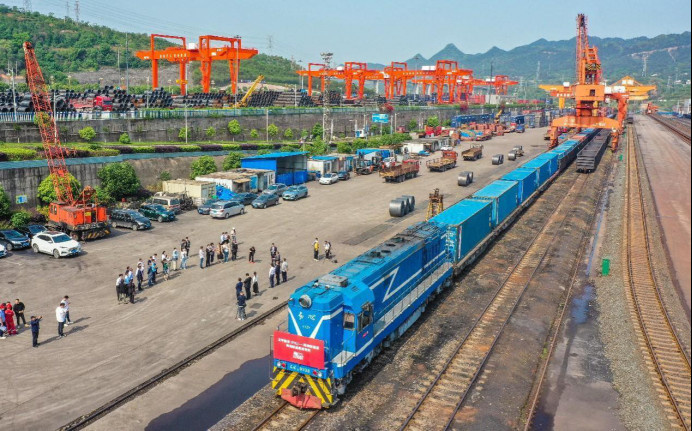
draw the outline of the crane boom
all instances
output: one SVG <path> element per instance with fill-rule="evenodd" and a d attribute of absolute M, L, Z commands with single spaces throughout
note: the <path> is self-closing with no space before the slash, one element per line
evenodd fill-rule
<path fill-rule="evenodd" d="M 33 46 L 30 42 L 24 42 L 23 47 L 25 55 L 26 69 L 26 79 L 31 95 L 37 120 L 49 169 L 58 201 L 73 205 L 75 200 L 70 184 L 69 173 L 66 166 L 65 159 L 67 149 L 61 145 L 48 90 L 40 67 L 36 58 Z"/>
<path fill-rule="evenodd" d="M 264 77 L 263 75 L 259 75 L 249 88 L 248 90 L 241 100 L 236 105 L 236 107 L 246 107 L 249 101 L 251 96 L 254 92 L 256 88 L 263 79 L 264 81 Z"/>

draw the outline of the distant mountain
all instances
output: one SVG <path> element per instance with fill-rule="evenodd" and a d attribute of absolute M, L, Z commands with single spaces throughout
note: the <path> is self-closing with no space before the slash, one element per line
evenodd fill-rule
<path fill-rule="evenodd" d="M 529 81 L 535 81 L 537 74 L 539 83 L 551 82 L 573 81 L 575 64 L 575 37 L 569 40 L 551 41 L 543 39 L 507 51 L 494 47 L 484 53 L 476 54 L 466 54 L 453 44 L 449 44 L 427 59 L 419 53 L 406 61 L 410 68 L 419 68 L 424 65 L 434 65 L 437 60 L 456 60 L 461 67 L 473 69 L 478 77 L 490 75 L 491 64 L 493 74 L 505 74 L 515 78 L 521 77 Z M 679 34 L 670 34 L 657 36 L 652 38 L 640 37 L 631 39 L 590 37 L 590 44 L 598 47 L 606 79 L 612 82 L 626 75 L 641 76 L 646 57 L 646 76 L 690 78 L 692 36 L 689 31 Z"/>

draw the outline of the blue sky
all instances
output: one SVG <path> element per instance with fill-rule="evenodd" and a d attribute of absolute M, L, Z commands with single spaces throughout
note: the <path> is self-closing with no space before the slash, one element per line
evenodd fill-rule
<path fill-rule="evenodd" d="M 326 51 L 333 52 L 335 61 L 363 61 L 385 63 L 394 60 L 405 60 L 418 53 L 428 58 L 450 42 L 466 53 L 484 52 L 494 46 L 507 50 L 543 38 L 550 40 L 570 39 L 575 33 L 575 18 L 578 12 L 588 14 L 590 34 L 595 36 L 628 38 L 689 31 L 692 14 L 689 1 L 612 0 L 559 2 L 542 0 L 530 1 L 491 0 L 468 2 L 445 0 L 414 1 L 410 0 L 312 0 L 290 1 L 274 0 L 252 1 L 216 0 L 80 0 L 80 20 L 109 26 L 121 30 L 144 33 L 154 32 L 195 37 L 203 34 L 242 35 L 245 45 L 307 63 L 320 60 L 319 53 Z M 62 17 L 66 14 L 65 0 L 31 0 L 33 10 Z M 0 0 L 5 5 L 23 7 L 23 0 Z M 76 0 L 67 0 L 72 8 Z"/>

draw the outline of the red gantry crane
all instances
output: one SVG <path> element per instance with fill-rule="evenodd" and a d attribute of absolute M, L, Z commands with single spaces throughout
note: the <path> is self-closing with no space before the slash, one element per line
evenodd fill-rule
<path fill-rule="evenodd" d="M 26 80 L 31 94 L 38 126 L 40 131 L 50 173 L 57 198 L 56 202 L 51 202 L 49 208 L 49 220 L 47 224 L 50 228 L 65 232 L 81 240 L 98 238 L 108 235 L 110 231 L 106 207 L 97 203 L 94 188 L 87 186 L 76 199 L 70 183 L 70 177 L 65 160 L 65 156 L 68 150 L 61 145 L 56 124 L 51 105 L 48 89 L 36 58 L 33 46 L 30 42 L 25 42 L 23 46 L 26 65 Z"/>

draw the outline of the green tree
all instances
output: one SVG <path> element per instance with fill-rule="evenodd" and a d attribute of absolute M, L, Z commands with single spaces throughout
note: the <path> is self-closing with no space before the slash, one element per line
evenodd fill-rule
<path fill-rule="evenodd" d="M 309 135 L 309 134 L 308 130 L 304 129 L 302 130 L 301 131 L 300 136 L 302 139 L 306 139 Z"/>
<path fill-rule="evenodd" d="M 37 197 L 40 202 L 46 205 L 52 202 L 57 200 L 57 196 L 55 192 L 51 176 L 49 174 L 39 185 L 37 191 Z M 82 188 L 81 184 L 75 177 L 68 173 L 68 175 L 70 186 L 72 190 L 75 195 L 79 193 Z"/>
<path fill-rule="evenodd" d="M 316 123 L 313 127 L 311 132 L 311 136 L 314 138 L 318 137 L 322 138 L 323 134 L 323 128 L 321 124 L 320 123 Z"/>
<path fill-rule="evenodd" d="M 346 142 L 338 142 L 337 145 L 337 153 L 344 154 L 349 154 L 353 152 L 353 149 L 350 143 Z"/>
<path fill-rule="evenodd" d="M 281 147 L 280 146 L 279 152 L 291 152 L 296 151 L 296 148 L 292 147 L 294 146 L 285 145 Z"/>
<path fill-rule="evenodd" d="M 271 152 L 271 150 L 266 149 L 262 149 L 257 151 L 257 155 L 261 155 L 270 154 Z"/>
<path fill-rule="evenodd" d="M 229 132 L 235 141 L 235 137 L 241 133 L 242 129 L 238 121 L 234 119 L 234 120 L 229 121 L 228 125 L 227 126 Z"/>
<path fill-rule="evenodd" d="M 211 126 L 205 130 L 205 132 L 206 136 L 210 139 L 213 139 L 216 134 L 216 129 L 213 127 Z"/>
<path fill-rule="evenodd" d="M 452 120 L 448 119 L 443 122 L 443 126 L 448 127 L 452 126 L 451 125 L 451 121 Z"/>
<path fill-rule="evenodd" d="M 241 166 L 241 161 L 244 156 L 244 154 L 240 152 L 230 152 L 224 159 L 222 167 L 224 171 L 240 168 Z"/>
<path fill-rule="evenodd" d="M 415 119 L 411 119 L 407 124 L 407 128 L 409 131 L 413 131 L 417 129 L 418 127 L 418 123 Z"/>
<path fill-rule="evenodd" d="M 259 134 L 257 130 L 256 129 L 252 129 L 250 132 L 250 137 L 253 139 L 257 139 L 259 138 Z"/>
<path fill-rule="evenodd" d="M 158 177 L 160 181 L 168 181 L 172 179 L 172 174 L 171 176 L 170 172 L 164 170 L 163 172 L 162 170 Z"/>
<path fill-rule="evenodd" d="M 33 123 L 37 126 L 47 125 L 51 120 L 51 119 L 50 115 L 46 112 L 37 112 L 36 114 L 35 112 Z"/>
<path fill-rule="evenodd" d="M 90 142 L 96 137 L 96 133 L 92 126 L 87 126 L 79 130 L 78 134 L 79 134 L 80 138 L 87 142 Z"/>
<path fill-rule="evenodd" d="M 313 143 L 307 146 L 307 150 L 311 156 L 322 155 L 327 154 L 329 150 L 329 146 L 318 136 Z"/>
<path fill-rule="evenodd" d="M 267 128 L 267 132 L 268 134 L 272 141 L 279 133 L 279 128 L 274 124 L 270 124 Z"/>
<path fill-rule="evenodd" d="M 140 189 L 141 184 L 132 165 L 125 162 L 108 164 L 99 170 L 97 174 L 102 184 L 101 189 L 115 200 L 120 200 L 125 197 L 133 195 Z"/>
<path fill-rule="evenodd" d="M 18 228 L 26 226 L 31 220 L 31 214 L 26 211 L 22 210 L 15 213 L 11 216 L 11 223 L 14 228 Z"/>
<path fill-rule="evenodd" d="M 190 131 L 189 128 L 185 127 L 181 128 L 180 128 L 178 135 L 178 138 L 181 139 L 189 139 L 190 135 Z"/>
<path fill-rule="evenodd" d="M 126 132 L 125 132 L 121 134 L 118 141 L 122 144 L 130 144 L 131 142 L 131 140 L 128 133 Z"/>
<path fill-rule="evenodd" d="M 9 217 L 11 213 L 10 206 L 10 200 L 1 184 L 0 186 L 0 219 L 5 219 Z"/>
<path fill-rule="evenodd" d="M 211 173 L 217 172 L 218 169 L 214 160 L 211 156 L 201 156 L 195 161 L 191 164 L 191 171 L 190 178 L 193 179 L 198 176 L 205 175 Z"/>
<path fill-rule="evenodd" d="M 284 139 L 289 140 L 293 139 L 293 132 L 291 128 L 286 128 L 283 135 Z"/>
<path fill-rule="evenodd" d="M 430 116 L 426 121 L 426 125 L 432 127 L 438 127 L 440 124 L 439 118 L 436 116 Z"/>
<path fill-rule="evenodd" d="M 115 202 L 115 200 L 111 194 L 102 187 L 96 187 L 95 189 L 96 193 L 96 197 L 99 202 L 99 203 L 107 205 L 111 204 Z"/>

